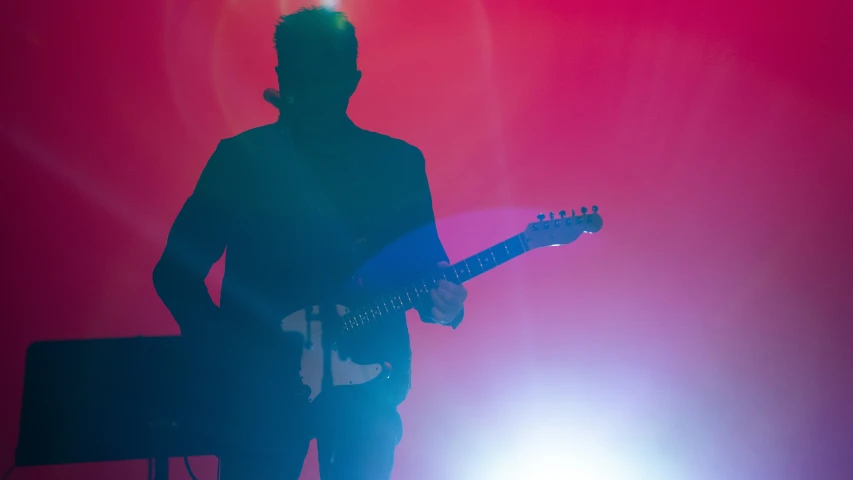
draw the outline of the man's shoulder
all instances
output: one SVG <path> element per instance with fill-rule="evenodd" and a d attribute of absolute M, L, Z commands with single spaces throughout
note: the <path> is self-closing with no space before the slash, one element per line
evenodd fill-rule
<path fill-rule="evenodd" d="M 255 127 L 230 137 L 224 138 L 221 142 L 229 145 L 233 147 L 241 147 L 263 145 L 268 142 L 272 142 L 280 139 L 281 133 L 279 125 L 275 123 L 271 124 Z"/>
<path fill-rule="evenodd" d="M 274 123 L 253 128 L 220 140 L 218 149 L 222 151 L 227 163 L 231 166 L 231 170 L 236 173 L 237 171 L 257 173 L 261 169 L 270 164 L 271 159 L 278 158 L 286 151 L 281 128 L 278 124 Z"/>
<path fill-rule="evenodd" d="M 398 161 L 411 162 L 419 164 L 423 164 L 424 158 L 420 149 L 407 141 L 384 134 L 359 128 L 362 144 L 391 161 L 400 162 Z"/>

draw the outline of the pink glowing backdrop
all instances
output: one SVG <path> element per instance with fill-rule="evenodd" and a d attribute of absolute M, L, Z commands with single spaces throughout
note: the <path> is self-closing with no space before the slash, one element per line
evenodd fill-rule
<path fill-rule="evenodd" d="M 455 332 L 413 322 L 414 386 L 402 410 L 407 429 L 396 459 L 395 479 L 549 478 L 542 468 L 568 468 L 574 477 L 637 480 L 841 479 L 853 477 L 850 348 L 853 335 L 851 195 L 853 147 L 853 35 L 849 31 L 852 10 L 841 2 L 709 2 L 457 0 L 341 2 L 358 29 L 364 78 L 350 111 L 360 125 L 406 139 L 426 153 L 441 235 L 453 260 L 517 232 L 539 212 L 598 204 L 606 221 L 603 231 L 567 247 L 534 252 L 471 283 L 466 322 Z M 275 84 L 272 28 L 277 16 L 300 6 L 288 0 L 17 1 L 3 4 L 4 86 L 2 92 L 3 317 L 0 467 L 13 463 L 26 346 L 38 340 L 172 334 L 178 331 L 154 292 L 149 278 L 173 219 L 218 139 L 275 119 L 260 92 Z M 143 461 L 20 470 L 12 479 L 145 478 Z M 192 459 L 199 478 L 214 478 L 213 459 Z M 318 479 L 312 452 L 302 478 Z M 214 291 L 222 269 L 219 264 L 209 280 Z M 180 463 L 173 464 L 175 478 L 187 478 Z"/>

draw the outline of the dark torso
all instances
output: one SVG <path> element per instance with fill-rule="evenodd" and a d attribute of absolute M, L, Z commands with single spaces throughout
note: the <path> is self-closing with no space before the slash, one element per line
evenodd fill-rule
<path fill-rule="evenodd" d="M 314 149 L 298 149 L 278 124 L 255 129 L 230 139 L 231 170 L 225 269 L 221 298 L 222 319 L 241 332 L 237 356 L 244 360 L 247 371 L 270 367 L 295 386 L 301 352 L 301 338 L 282 336 L 282 341 L 268 341 L 281 320 L 293 312 L 317 304 L 343 304 L 353 306 L 425 273 L 445 254 L 435 235 L 429 193 L 425 183 L 423 161 L 416 149 L 401 141 L 355 128 Z M 411 352 L 404 317 L 364 336 L 364 361 L 393 363 L 395 376 L 377 391 L 394 403 L 401 401 L 408 389 Z"/>

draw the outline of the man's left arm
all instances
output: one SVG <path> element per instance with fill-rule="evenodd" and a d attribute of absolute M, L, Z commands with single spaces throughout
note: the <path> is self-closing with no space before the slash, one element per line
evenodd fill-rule
<path fill-rule="evenodd" d="M 425 270 L 445 268 L 449 268 L 449 259 L 438 235 L 431 193 L 426 173 L 424 155 L 415 147 L 413 155 L 416 157 L 412 163 L 411 190 L 408 192 L 412 199 L 411 214 L 416 222 L 416 244 L 420 250 L 416 253 L 421 257 L 418 262 Z M 436 287 L 431 290 L 429 302 L 417 308 L 421 321 L 451 326 L 455 330 L 464 318 L 464 302 L 467 297 L 467 291 L 464 286 L 441 279 Z"/>

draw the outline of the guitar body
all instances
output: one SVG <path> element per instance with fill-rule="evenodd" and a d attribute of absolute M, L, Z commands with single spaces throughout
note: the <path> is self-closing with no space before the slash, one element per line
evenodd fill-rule
<path fill-rule="evenodd" d="M 324 322 L 319 315 L 321 306 L 315 306 L 299 310 L 281 320 L 282 331 L 301 335 L 303 348 L 300 374 L 303 384 L 310 388 L 309 401 L 313 401 L 323 390 L 333 386 L 359 385 L 378 379 L 387 378 L 390 372 L 383 364 L 370 364 L 362 365 L 342 356 L 334 330 L 324 333 Z M 346 315 L 350 310 L 346 307 L 336 304 L 336 316 Z"/>

